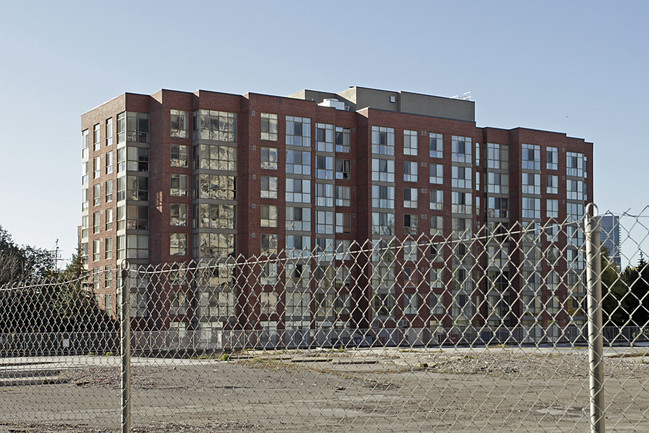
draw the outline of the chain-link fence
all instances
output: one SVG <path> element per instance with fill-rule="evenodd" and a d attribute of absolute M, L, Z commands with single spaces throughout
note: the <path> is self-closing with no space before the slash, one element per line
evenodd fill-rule
<path fill-rule="evenodd" d="M 325 248 L 276 251 L 271 243 L 262 257 L 105 269 L 77 279 L 28 281 L 0 289 L 0 426 L 15 431 L 415 431 L 427 432 L 463 431 L 649 431 L 649 269 L 642 253 L 649 234 L 646 210 L 639 215 L 619 214 L 611 227 L 621 232 L 621 250 L 600 249 L 599 219 L 538 225 L 534 223 L 488 224 L 474 232 L 467 230 L 444 237 L 435 232 L 400 240 L 379 234 L 367 242 L 318 243 Z M 625 263 L 615 265 L 616 253 Z"/>

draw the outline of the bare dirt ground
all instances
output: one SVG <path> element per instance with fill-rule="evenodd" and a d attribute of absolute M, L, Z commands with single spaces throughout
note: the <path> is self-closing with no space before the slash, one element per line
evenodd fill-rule
<path fill-rule="evenodd" d="M 517 432 L 543 431 L 582 432 L 588 430 L 588 360 L 585 350 L 557 350 L 490 348 L 437 350 L 403 349 L 328 350 L 268 352 L 252 351 L 233 355 L 229 360 L 211 359 L 188 360 L 135 358 L 131 366 L 133 432 L 294 432 L 366 431 L 397 432 Z M 0 386 L 0 432 L 114 432 L 120 430 L 119 358 L 111 357 L 78 357 L 71 359 L 48 359 L 36 364 L 4 364 L 4 377 L 31 369 L 60 371 L 56 381 L 46 384 Z M 643 351 L 612 352 L 605 358 L 607 431 L 649 431 L 649 355 Z"/>

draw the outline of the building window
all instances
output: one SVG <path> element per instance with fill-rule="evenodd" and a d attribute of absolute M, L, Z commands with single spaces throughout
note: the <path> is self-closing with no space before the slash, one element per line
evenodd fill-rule
<path fill-rule="evenodd" d="M 124 230 L 126 227 L 126 206 L 122 205 L 117 207 L 117 230 Z M 118 241 L 119 243 L 119 238 Z"/>
<path fill-rule="evenodd" d="M 228 112 L 201 109 L 193 113 L 193 122 L 194 130 L 200 134 L 200 139 L 232 143 L 237 141 L 237 114 Z"/>
<path fill-rule="evenodd" d="M 333 125 L 328 124 L 316 123 L 316 135 L 317 151 L 324 152 L 334 152 L 334 129 Z"/>
<path fill-rule="evenodd" d="M 235 253 L 235 235 L 228 233 L 200 233 L 194 237 L 194 255 L 203 258 L 224 258 L 233 257 Z"/>
<path fill-rule="evenodd" d="M 93 147 L 94 151 L 96 151 L 100 150 L 100 124 L 95 124 L 93 128 Z"/>
<path fill-rule="evenodd" d="M 504 173 L 487 172 L 487 193 L 500 193 L 507 194 L 509 191 L 509 175 Z"/>
<path fill-rule="evenodd" d="M 188 220 L 188 205 L 184 204 L 172 203 L 170 206 L 170 226 L 187 226 Z"/>
<path fill-rule="evenodd" d="M 452 191 L 452 213 L 461 214 L 471 214 L 472 210 L 472 194 L 465 192 L 460 192 Z"/>
<path fill-rule="evenodd" d="M 335 199 L 336 199 L 335 205 L 343 207 L 347 206 L 351 206 L 351 187 L 347 186 L 336 186 L 336 195 Z"/>
<path fill-rule="evenodd" d="M 117 149 L 117 173 L 121 173 L 126 171 L 126 148 L 122 147 Z"/>
<path fill-rule="evenodd" d="M 277 234 L 261 234 L 260 242 L 261 252 L 262 255 L 273 255 L 277 254 L 278 248 L 278 238 Z"/>
<path fill-rule="evenodd" d="M 286 202 L 303 203 L 311 203 L 311 181 L 309 180 L 286 178 L 286 189 L 285 198 Z"/>
<path fill-rule="evenodd" d="M 452 168 L 452 187 L 455 188 L 472 189 L 472 167 L 467 167 L 457 166 L 453 165 Z"/>
<path fill-rule="evenodd" d="M 99 206 L 101 203 L 101 195 L 100 188 L 101 188 L 100 184 L 95 184 L 93 187 L 93 206 Z"/>
<path fill-rule="evenodd" d="M 418 149 L 418 138 L 417 131 L 408 130 L 404 130 L 404 155 L 409 155 L 416 156 Z"/>
<path fill-rule="evenodd" d="M 351 175 L 351 161 L 347 159 L 336 159 L 336 179 L 349 179 Z"/>
<path fill-rule="evenodd" d="M 278 141 L 278 119 L 277 114 L 265 113 L 261 113 L 261 140 L 274 141 Z"/>
<path fill-rule="evenodd" d="M 228 171 L 237 171 L 237 162 L 236 147 L 225 145 L 213 145 L 201 144 L 200 146 L 196 146 L 194 150 L 194 168 Z"/>
<path fill-rule="evenodd" d="M 311 232 L 311 212 L 310 208 L 294 207 L 286 207 L 286 230 L 295 231 L 302 231 Z"/>
<path fill-rule="evenodd" d="M 394 209 L 395 190 L 393 186 L 373 185 L 372 188 L 372 207 L 377 208 Z"/>
<path fill-rule="evenodd" d="M 430 204 L 429 208 L 432 210 L 439 210 L 439 211 L 443 210 L 443 191 L 439 190 L 430 190 Z"/>
<path fill-rule="evenodd" d="M 109 117 L 106 121 L 106 146 L 111 146 L 113 143 L 113 119 Z"/>
<path fill-rule="evenodd" d="M 170 233 L 170 255 L 175 256 L 187 256 L 187 241 L 188 235 L 183 233 Z"/>
<path fill-rule="evenodd" d="M 139 200 L 148 201 L 148 177 L 142 176 L 129 176 L 125 178 L 127 185 L 126 198 L 130 200 Z M 119 186 L 119 181 L 124 178 L 118 178 L 118 188 Z M 118 197 L 119 195 L 119 189 L 118 191 Z"/>
<path fill-rule="evenodd" d="M 105 201 L 108 203 L 113 201 L 113 180 L 107 180 L 105 184 Z"/>
<path fill-rule="evenodd" d="M 541 187 L 540 183 L 541 175 L 539 174 L 528 173 L 522 172 L 522 190 L 523 194 L 540 195 L 541 191 Z"/>
<path fill-rule="evenodd" d="M 506 170 L 509 168 L 508 165 L 509 154 L 508 153 L 508 146 L 495 143 L 488 143 L 488 161 L 487 159 L 488 168 L 495 169 L 501 169 Z"/>
<path fill-rule="evenodd" d="M 106 174 L 112 174 L 113 172 L 113 156 L 113 152 L 107 152 L 105 157 L 106 159 L 106 168 L 105 170 Z"/>
<path fill-rule="evenodd" d="M 534 219 L 539 220 L 541 212 L 540 205 L 540 199 L 534 198 L 522 197 L 522 217 L 528 219 Z"/>
<path fill-rule="evenodd" d="M 127 229 L 148 230 L 148 206 L 130 205 L 126 206 Z"/>
<path fill-rule="evenodd" d="M 188 303 L 187 297 L 185 293 L 181 291 L 173 291 L 169 293 L 169 315 L 183 315 L 187 313 Z M 183 332 L 178 334 L 186 335 L 185 326 L 183 323 L 182 326 L 177 326 L 177 329 L 183 329 Z M 182 325 L 179 322 L 178 325 Z"/>
<path fill-rule="evenodd" d="M 430 294 L 430 307 L 432 314 L 437 315 L 441 315 L 445 314 L 446 310 L 445 309 L 443 295 L 441 294 Z M 443 288 L 443 281 L 441 277 L 442 272 L 436 272 L 435 274 L 431 273 L 431 286 L 436 287 Z M 436 276 L 435 280 L 433 280 L 433 276 Z M 435 286 L 432 285 L 435 284 Z"/>
<path fill-rule="evenodd" d="M 556 175 L 548 175 L 547 178 L 547 183 L 546 192 L 549 194 L 557 194 L 558 192 L 558 176 Z"/>
<path fill-rule="evenodd" d="M 170 149 L 170 166 L 184 168 L 188 167 L 188 161 L 189 157 L 188 152 L 188 146 L 184 145 L 175 144 L 171 144 Z"/>
<path fill-rule="evenodd" d="M 260 223 L 261 227 L 277 227 L 278 214 L 277 213 L 277 206 L 267 205 L 261 205 L 260 210 L 261 218 Z"/>
<path fill-rule="evenodd" d="M 418 219 L 417 215 L 409 214 L 404 214 L 404 231 L 405 235 L 410 235 L 415 236 L 418 232 Z"/>
<path fill-rule="evenodd" d="M 110 232 L 113 228 L 113 209 L 106 209 L 105 214 L 105 230 Z"/>
<path fill-rule="evenodd" d="M 131 142 L 148 143 L 149 139 L 149 128 L 148 113 L 142 113 L 126 112 L 126 141 Z M 119 116 L 118 118 L 118 129 L 119 127 Z"/>
<path fill-rule="evenodd" d="M 316 178 L 321 179 L 329 180 L 333 180 L 334 176 L 333 166 L 334 164 L 334 158 L 331 156 L 324 156 L 316 155 Z"/>
<path fill-rule="evenodd" d="M 82 159 L 84 160 L 88 158 L 89 154 L 89 132 L 87 129 L 82 131 Z"/>
<path fill-rule="evenodd" d="M 395 215 L 392 213 L 372 212 L 372 234 L 382 236 L 391 236 L 395 234 Z"/>
<path fill-rule="evenodd" d="M 430 183 L 435 184 L 443 184 L 443 168 L 444 168 L 442 164 L 430 164 L 429 172 L 429 179 Z"/>
<path fill-rule="evenodd" d="M 276 199 L 278 196 L 278 185 L 277 187 L 278 177 L 261 176 L 261 198 L 269 198 Z"/>
<path fill-rule="evenodd" d="M 93 261 L 99 261 L 101 256 L 100 253 L 101 253 L 100 249 L 101 241 L 98 239 L 94 240 L 93 241 Z"/>
<path fill-rule="evenodd" d="M 316 245 L 314 253 L 315 257 L 318 262 L 331 262 L 333 259 L 334 243 L 334 239 L 330 238 L 316 238 Z"/>
<path fill-rule="evenodd" d="M 403 246 L 404 261 L 418 261 L 418 246 L 416 241 L 404 241 Z"/>
<path fill-rule="evenodd" d="M 113 273 L 110 265 L 104 268 L 104 287 L 109 290 L 112 286 Z M 112 316 L 113 303 L 112 300 L 112 295 L 106 293 L 105 298 L 105 306 L 106 310 L 105 311 L 108 316 Z M 111 257 L 112 259 L 112 252 Z"/>
<path fill-rule="evenodd" d="M 316 183 L 316 206 L 329 207 L 334 207 L 334 184 L 326 184 Z"/>
<path fill-rule="evenodd" d="M 96 179 L 100 177 L 101 175 L 101 158 L 102 157 L 98 156 L 94 158 L 93 159 L 93 178 Z"/>
<path fill-rule="evenodd" d="M 305 118 L 292 116 L 286 116 L 286 145 L 310 147 L 311 121 L 309 118 Z"/>
<path fill-rule="evenodd" d="M 416 293 L 406 293 L 404 299 L 404 313 L 408 315 L 414 315 L 418 313 L 419 299 L 419 295 Z"/>
<path fill-rule="evenodd" d="M 335 140 L 336 152 L 348 153 L 351 152 L 351 139 L 350 128 L 336 127 L 336 133 Z"/>
<path fill-rule="evenodd" d="M 170 136 L 177 138 L 187 138 L 188 132 L 188 112 L 179 110 L 171 109 L 170 112 Z"/>
<path fill-rule="evenodd" d="M 113 255 L 113 239 L 111 238 L 105 238 L 104 241 L 104 259 L 108 260 L 112 259 Z"/>
<path fill-rule="evenodd" d="M 394 128 L 381 127 L 377 126 L 372 126 L 372 153 L 382 155 L 394 155 L 394 149 L 395 143 Z"/>
<path fill-rule="evenodd" d="M 508 198 L 496 197 L 488 197 L 487 202 L 487 216 L 490 218 L 508 218 Z"/>
<path fill-rule="evenodd" d="M 303 175 L 307 175 L 307 176 L 311 174 L 311 153 L 308 151 L 304 151 L 286 150 L 286 173 L 290 174 Z"/>
<path fill-rule="evenodd" d="M 383 159 L 379 158 L 372 158 L 372 181 L 389 182 L 394 182 L 395 164 L 394 160 Z"/>
<path fill-rule="evenodd" d="M 443 158 L 443 134 L 431 133 L 429 135 L 429 156 L 433 158 Z"/>
<path fill-rule="evenodd" d="M 417 208 L 418 206 L 418 189 L 416 188 L 404 188 L 404 207 L 407 208 Z"/>
<path fill-rule="evenodd" d="M 471 164 L 472 162 L 472 140 L 470 137 L 452 136 L 452 161 L 457 162 Z"/>
<path fill-rule="evenodd" d="M 394 316 L 394 306 L 395 304 L 393 295 L 389 293 L 379 292 L 374 295 L 372 303 L 373 311 L 373 316 L 382 319 L 386 319 Z M 380 271 L 377 269 L 373 274 L 373 279 L 379 279 L 382 278 L 378 276 Z M 376 278 L 374 278 L 374 273 L 378 274 Z"/>
<path fill-rule="evenodd" d="M 278 149 L 266 147 L 261 147 L 261 169 L 277 170 L 278 166 Z"/>
<path fill-rule="evenodd" d="M 583 186 L 583 182 L 580 180 L 568 179 L 566 180 L 567 190 L 567 200 L 584 200 Z"/>
<path fill-rule="evenodd" d="M 316 211 L 316 233 L 321 234 L 334 234 L 334 212 L 328 211 Z"/>
<path fill-rule="evenodd" d="M 188 183 L 189 177 L 188 175 L 175 174 L 171 174 L 170 181 L 170 196 L 177 197 L 187 197 L 188 195 L 189 187 Z"/>
<path fill-rule="evenodd" d="M 584 177 L 585 166 L 584 162 L 585 158 L 582 153 L 567 152 L 566 157 L 566 161 L 567 173 L 566 171 L 567 176 Z"/>
<path fill-rule="evenodd" d="M 149 149 L 141 147 L 127 147 L 127 170 L 132 171 L 147 172 L 149 168 Z M 119 150 L 118 152 L 118 160 L 119 158 Z"/>
<path fill-rule="evenodd" d="M 260 283 L 263 285 L 273 285 L 277 283 L 277 279 L 278 271 L 277 263 L 264 263 L 261 270 L 260 277 Z M 270 295 L 274 295 L 276 299 L 277 294 L 266 292 L 262 292 L 260 295 L 260 302 L 262 311 L 266 311 L 266 315 L 272 310 L 270 306 L 271 303 L 269 299 Z"/>
<path fill-rule="evenodd" d="M 127 113 L 123 112 L 118 114 L 117 119 L 117 127 L 118 141 L 117 139 L 118 144 L 123 143 L 126 141 L 126 114 Z"/>
<path fill-rule="evenodd" d="M 336 260 L 346 260 L 352 257 L 350 256 L 351 246 L 351 240 L 341 240 L 339 239 L 335 241 L 335 247 L 336 257 L 335 255 Z"/>
<path fill-rule="evenodd" d="M 404 161 L 404 181 L 409 182 L 417 182 L 418 174 L 418 163 L 416 162 Z"/>
<path fill-rule="evenodd" d="M 547 217 L 550 218 L 558 218 L 559 214 L 558 207 L 558 200 L 552 199 L 548 199 L 546 202 L 546 209 Z"/>
<path fill-rule="evenodd" d="M 293 235 L 286 235 L 286 254 L 288 258 L 292 258 L 309 257 L 311 253 L 311 236 Z"/>
<path fill-rule="evenodd" d="M 82 218 L 81 233 L 81 237 L 82 239 L 86 239 L 88 237 L 89 219 L 88 215 L 83 215 Z"/>
<path fill-rule="evenodd" d="M 352 229 L 352 222 L 350 213 L 336 213 L 335 218 L 336 216 L 336 233 L 351 233 Z"/>
<path fill-rule="evenodd" d="M 204 198 L 222 200 L 236 200 L 236 177 L 232 175 L 217 175 L 201 174 L 194 177 L 194 186 L 195 198 Z"/>
<path fill-rule="evenodd" d="M 523 144 L 521 153 L 522 155 L 522 169 L 533 170 L 540 170 L 540 146 L 536 145 L 527 144 Z"/>
<path fill-rule="evenodd" d="M 236 205 L 222 204 L 203 203 L 199 205 L 194 205 L 194 216 L 195 220 L 194 224 L 196 227 L 200 227 L 224 229 L 236 229 Z"/>
<path fill-rule="evenodd" d="M 546 166 L 548 170 L 558 170 L 558 149 L 555 147 L 547 147 L 546 150 L 547 160 L 547 164 Z"/>
<path fill-rule="evenodd" d="M 100 214 L 99 212 L 95 212 L 94 211 L 92 221 L 93 219 L 93 234 L 97 234 L 100 233 L 100 225 L 101 227 L 100 220 Z"/>
<path fill-rule="evenodd" d="M 430 221 L 430 230 L 429 232 L 431 236 L 442 235 L 443 235 L 443 217 L 441 216 L 431 216 Z"/>
<path fill-rule="evenodd" d="M 88 162 L 83 162 L 82 165 L 82 185 L 88 185 L 89 181 L 88 166 Z"/>

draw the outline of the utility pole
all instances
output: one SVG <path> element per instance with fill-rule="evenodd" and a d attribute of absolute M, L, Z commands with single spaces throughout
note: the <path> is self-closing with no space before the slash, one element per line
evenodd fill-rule
<path fill-rule="evenodd" d="M 57 270 L 58 270 L 59 253 L 59 240 L 57 237 L 55 244 L 55 249 L 50 253 L 53 253 L 54 269 Z"/>

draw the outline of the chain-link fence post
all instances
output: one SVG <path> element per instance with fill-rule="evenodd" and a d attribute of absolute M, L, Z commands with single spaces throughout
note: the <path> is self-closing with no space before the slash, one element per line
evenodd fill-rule
<path fill-rule="evenodd" d="M 587 264 L 587 287 L 588 323 L 590 398 L 590 417 L 591 433 L 605 433 L 604 396 L 603 382 L 604 378 L 603 360 L 602 311 L 600 235 L 601 230 L 596 205 L 590 204 L 587 209 L 585 220 L 585 229 Z"/>
<path fill-rule="evenodd" d="M 121 328 L 120 332 L 121 344 L 121 379 L 120 383 L 121 387 L 121 419 L 122 433 L 130 433 L 131 428 L 130 407 L 131 404 L 130 395 L 130 313 L 129 296 L 130 292 L 128 283 L 129 271 L 128 267 L 125 263 L 121 270 L 121 303 L 120 314 Z"/>

